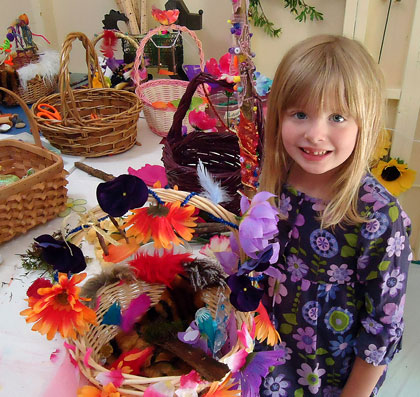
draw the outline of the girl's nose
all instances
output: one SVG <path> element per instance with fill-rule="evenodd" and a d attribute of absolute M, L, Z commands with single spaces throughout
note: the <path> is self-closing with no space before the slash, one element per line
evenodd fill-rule
<path fill-rule="evenodd" d="M 307 127 L 308 127 L 305 132 L 304 136 L 309 142 L 314 143 L 321 142 L 325 140 L 326 136 L 326 130 L 327 126 L 326 125 L 322 120 L 316 119 L 311 122 Z"/>

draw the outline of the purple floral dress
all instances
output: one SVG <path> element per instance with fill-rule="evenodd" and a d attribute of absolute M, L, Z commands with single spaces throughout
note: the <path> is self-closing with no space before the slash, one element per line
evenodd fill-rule
<path fill-rule="evenodd" d="M 329 230 L 322 230 L 316 216 L 323 207 L 323 203 L 295 190 L 289 186 L 285 186 L 280 196 L 280 210 L 288 219 L 279 223 L 279 236 L 283 251 L 274 275 L 265 281 L 266 293 L 264 303 L 274 319 L 283 342 L 274 349 L 285 349 L 286 355 L 283 364 L 276 367 L 262 382 L 260 396 L 311 396 L 338 397 L 349 375 L 356 355 L 374 365 L 388 364 L 401 346 L 401 338 L 404 326 L 402 317 L 405 299 L 408 266 L 412 256 L 409 244 L 410 221 L 398 202 L 378 181 L 368 174 L 362 182 L 359 197 L 359 211 L 371 220 L 367 223 Z M 384 374 L 373 391 L 375 396 L 384 378 Z"/>

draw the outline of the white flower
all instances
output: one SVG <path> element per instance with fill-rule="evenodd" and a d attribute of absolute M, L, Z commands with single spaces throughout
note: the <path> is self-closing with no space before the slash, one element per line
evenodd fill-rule
<path fill-rule="evenodd" d="M 386 249 L 387 252 L 389 257 L 391 257 L 395 254 L 398 258 L 401 254 L 401 253 L 405 246 L 404 242 L 405 240 L 405 236 L 401 236 L 401 235 L 400 231 L 396 232 L 394 237 L 390 237 L 387 241 L 388 245 Z"/>
<path fill-rule="evenodd" d="M 366 362 L 375 365 L 373 366 L 378 366 L 383 359 L 385 355 L 386 351 L 386 347 L 381 347 L 378 349 L 376 345 L 372 344 L 370 344 L 366 350 L 364 352 L 367 356 L 365 360 Z"/>

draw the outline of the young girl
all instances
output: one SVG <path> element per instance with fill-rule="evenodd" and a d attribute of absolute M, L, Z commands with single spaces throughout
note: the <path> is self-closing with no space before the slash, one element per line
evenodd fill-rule
<path fill-rule="evenodd" d="M 259 190 L 270 191 L 278 195 L 282 219 L 279 223 L 279 237 L 283 251 L 280 256 L 277 277 L 267 280 L 267 294 L 263 300 L 273 316 L 282 339 L 280 348 L 287 349 L 286 363 L 275 368 L 262 383 L 260 396 L 375 396 L 385 376 L 386 366 L 401 347 L 401 337 L 404 326 L 402 316 L 405 299 L 408 265 L 411 259 L 409 232 L 410 221 L 395 198 L 369 174 L 369 161 L 380 139 L 384 111 L 383 78 L 378 66 L 362 45 L 355 41 L 340 36 L 316 36 L 299 43 L 288 52 L 278 67 L 270 95 L 264 148 L 265 152 Z"/>

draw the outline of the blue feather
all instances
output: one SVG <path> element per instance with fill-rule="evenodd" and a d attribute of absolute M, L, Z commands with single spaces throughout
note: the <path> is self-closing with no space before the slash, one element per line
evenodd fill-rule
<path fill-rule="evenodd" d="M 198 309 L 195 315 L 195 321 L 201 334 L 207 338 L 207 342 L 209 349 L 213 352 L 214 348 L 215 336 L 215 328 L 217 327 L 209 310 L 209 309 L 203 307 L 203 308 Z"/>
<path fill-rule="evenodd" d="M 228 195 L 225 189 L 221 186 L 220 182 L 217 182 L 213 177 L 207 170 L 200 159 L 197 166 L 197 173 L 201 187 L 203 188 L 203 192 L 201 192 L 201 195 L 211 200 L 213 203 L 218 204 L 224 202 L 230 201 L 231 199 Z"/>

